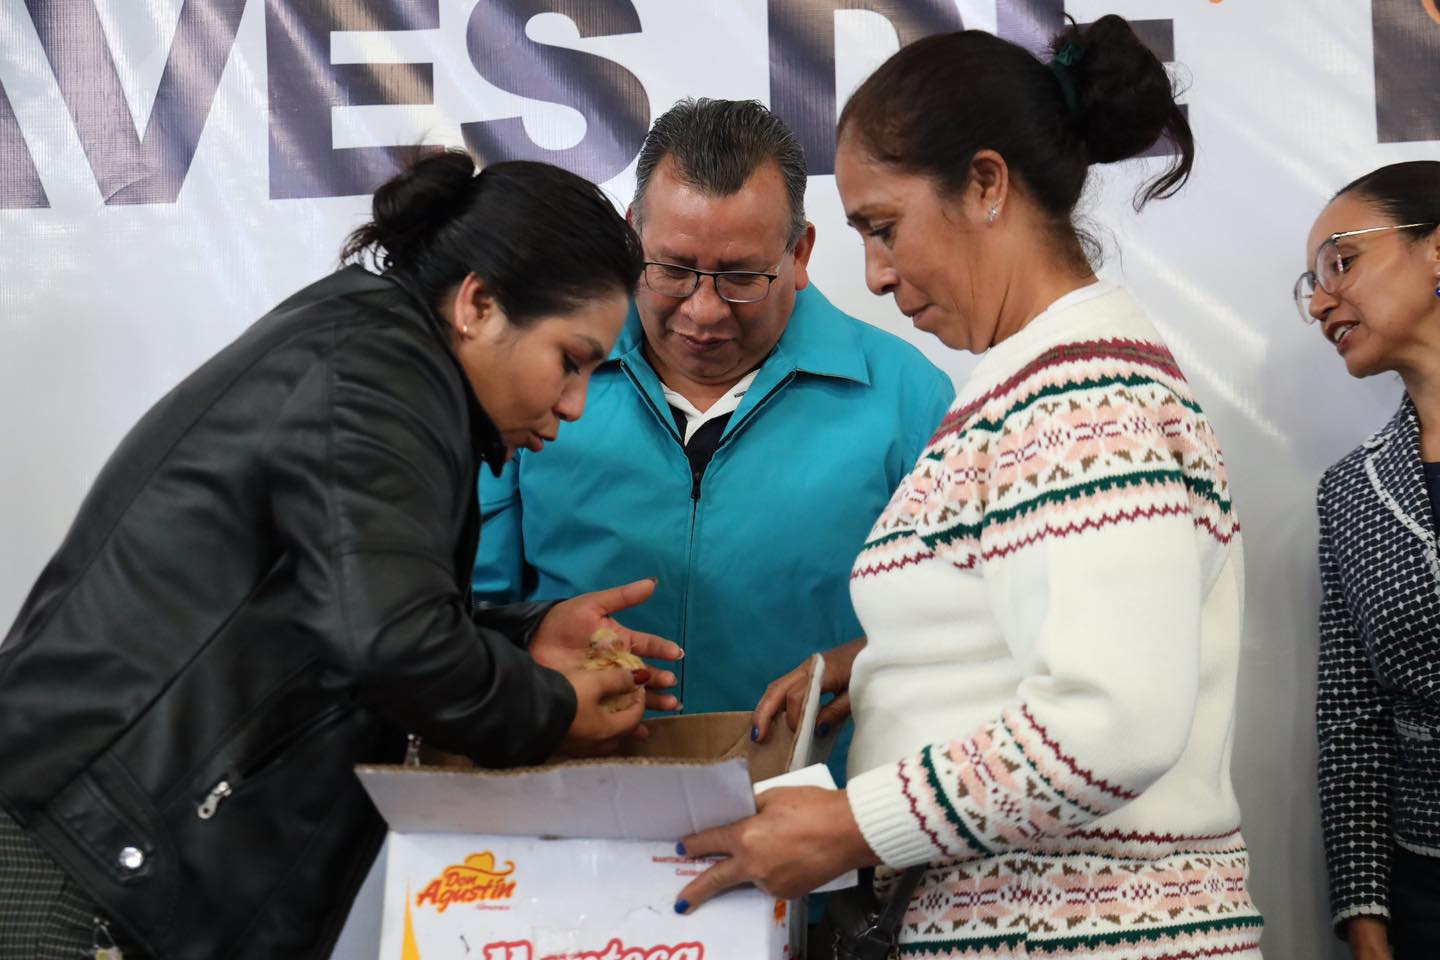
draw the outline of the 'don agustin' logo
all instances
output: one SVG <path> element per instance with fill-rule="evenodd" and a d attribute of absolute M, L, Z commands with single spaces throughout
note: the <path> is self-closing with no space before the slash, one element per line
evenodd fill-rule
<path fill-rule="evenodd" d="M 513 860 L 505 860 L 503 868 L 497 865 L 495 854 L 488 850 L 468 855 L 462 863 L 449 866 L 427 884 L 415 895 L 414 904 L 416 908 L 432 908 L 438 913 L 443 913 L 453 904 L 470 904 L 511 899 L 514 895 L 518 882 L 511 878 L 516 868 Z"/>

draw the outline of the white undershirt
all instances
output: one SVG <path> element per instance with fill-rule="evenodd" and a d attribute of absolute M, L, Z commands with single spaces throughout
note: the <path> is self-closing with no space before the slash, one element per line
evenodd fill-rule
<path fill-rule="evenodd" d="M 733 413 L 739 406 L 746 392 L 753 382 L 758 372 L 758 368 L 742 378 L 706 410 L 702 411 L 681 394 L 662 384 L 663 393 L 668 404 L 686 415 L 686 428 L 683 442 L 688 445 L 695 432 L 707 422 L 721 416 Z"/>

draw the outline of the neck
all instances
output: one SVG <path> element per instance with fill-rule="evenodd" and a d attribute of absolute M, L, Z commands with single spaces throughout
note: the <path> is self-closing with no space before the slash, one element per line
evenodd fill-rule
<path fill-rule="evenodd" d="M 717 381 L 705 382 L 695 380 L 666 365 L 650 347 L 647 341 L 643 346 L 644 355 L 664 385 L 678 393 L 691 403 L 697 410 L 704 412 L 735 386 L 744 377 L 744 373 Z"/>
<path fill-rule="evenodd" d="M 1020 331 L 1052 304 L 1066 294 L 1095 282 L 1096 278 L 1091 270 L 1067 266 L 1037 269 L 1032 261 L 1023 263 L 1017 260 L 1017 267 L 1006 289 L 998 314 L 992 345 L 997 345 Z"/>

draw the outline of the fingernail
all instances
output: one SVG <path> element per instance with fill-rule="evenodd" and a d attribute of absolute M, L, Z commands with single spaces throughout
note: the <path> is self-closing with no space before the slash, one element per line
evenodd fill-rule
<path fill-rule="evenodd" d="M 760 738 L 760 731 L 758 726 L 753 726 L 750 735 L 751 742 L 758 742 Z"/>
<path fill-rule="evenodd" d="M 683 842 L 677 842 L 675 848 L 677 855 L 683 857 L 688 856 Z"/>
<path fill-rule="evenodd" d="M 652 576 L 648 578 L 651 582 L 657 586 L 659 582 L 659 577 Z"/>
<path fill-rule="evenodd" d="M 676 901 L 674 907 L 676 914 L 685 914 L 689 911 L 690 907 L 688 900 L 681 899 Z"/>
<path fill-rule="evenodd" d="M 817 736 L 824 737 L 830 733 L 831 727 L 828 722 L 822 722 L 817 727 Z"/>
<path fill-rule="evenodd" d="M 648 669 L 636 669 L 631 672 L 635 685 L 643 685 L 650 680 L 651 674 Z"/>

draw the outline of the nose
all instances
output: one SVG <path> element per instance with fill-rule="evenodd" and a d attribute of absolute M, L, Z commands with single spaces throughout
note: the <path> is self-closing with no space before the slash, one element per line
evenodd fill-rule
<path fill-rule="evenodd" d="M 589 380 L 589 376 L 578 378 L 572 378 L 562 390 L 561 397 L 552 410 L 558 418 L 564 421 L 572 422 L 580 418 L 584 410 Z"/>
<path fill-rule="evenodd" d="M 865 278 L 868 289 L 876 295 L 883 295 L 892 292 L 898 284 L 899 276 L 888 256 L 873 243 L 867 243 L 865 247 Z"/>
<path fill-rule="evenodd" d="M 1316 284 L 1308 306 L 1309 315 L 1316 321 L 1323 323 L 1325 317 L 1338 303 L 1338 299 L 1335 295 L 1330 293 L 1318 284 Z"/>
<path fill-rule="evenodd" d="M 717 324 L 727 319 L 731 314 L 731 305 L 719 296 L 716 286 L 716 278 L 702 276 L 697 287 L 684 302 L 683 307 L 686 316 L 692 323 L 702 327 Z"/>

